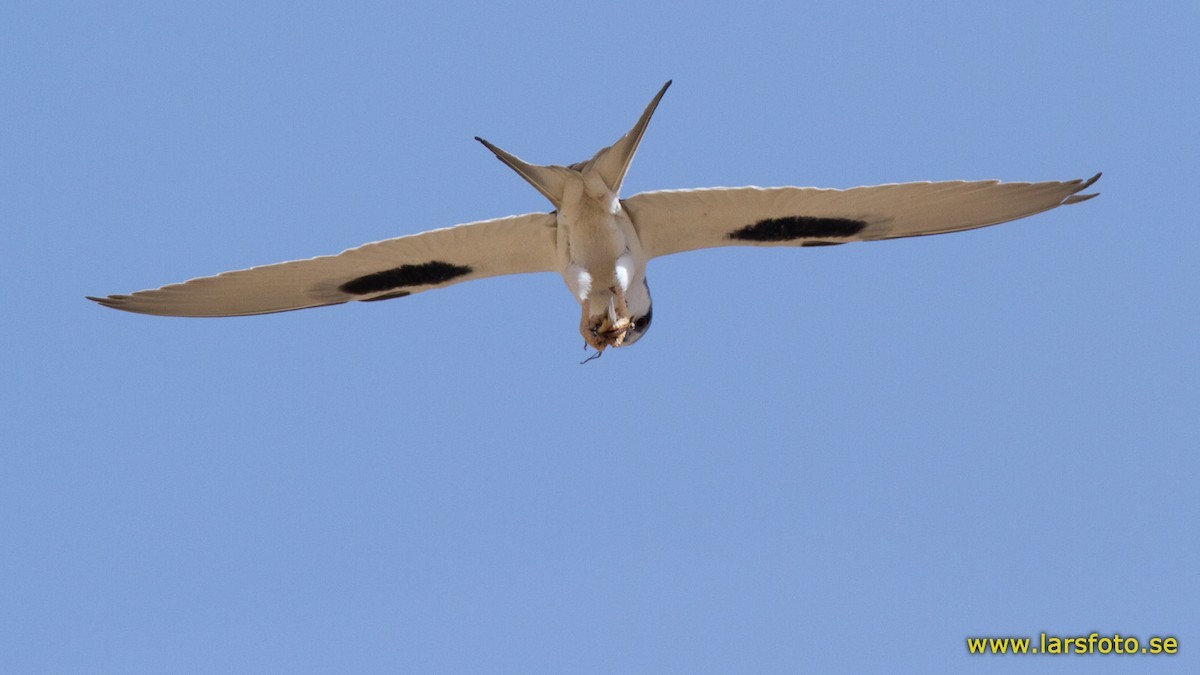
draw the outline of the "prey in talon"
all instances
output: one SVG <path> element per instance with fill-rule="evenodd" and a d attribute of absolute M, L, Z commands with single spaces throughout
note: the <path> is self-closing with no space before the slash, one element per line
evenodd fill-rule
<path fill-rule="evenodd" d="M 371 243 L 334 255 L 249 268 L 133 293 L 90 299 L 109 307 L 143 314 L 203 317 L 261 314 L 352 302 L 394 299 L 475 279 L 532 272 L 558 272 L 581 309 L 579 330 L 587 346 L 601 352 L 634 344 L 648 331 L 653 313 L 646 271 L 650 259 L 687 251 L 726 246 L 764 246 L 813 247 L 954 232 L 1010 221 L 1095 197 L 1083 191 L 1099 178 L 1035 182 L 963 181 L 919 182 L 838 189 L 802 187 L 752 187 L 661 190 L 619 198 L 623 181 L 654 112 L 671 82 L 667 82 L 648 104 L 631 130 L 587 160 L 569 165 L 532 165 L 480 138 L 475 138 L 544 196 L 555 210 L 470 223 Z M 739 270 L 723 267 L 709 270 L 701 283 L 720 284 Z"/>
<path fill-rule="evenodd" d="M 610 289 L 612 296 L 607 313 L 602 314 L 594 319 L 589 319 L 587 311 L 587 303 L 582 303 L 584 308 L 584 327 L 581 327 L 581 333 L 585 339 L 585 343 L 600 352 L 609 347 L 622 347 L 636 324 L 630 315 L 624 294 L 618 286 Z"/>

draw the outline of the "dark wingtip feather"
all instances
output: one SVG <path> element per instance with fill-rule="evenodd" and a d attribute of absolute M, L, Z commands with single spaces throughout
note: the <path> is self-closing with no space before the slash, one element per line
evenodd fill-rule
<path fill-rule="evenodd" d="M 1089 179 L 1073 181 L 1079 183 L 1078 187 L 1074 188 L 1074 193 L 1063 200 L 1062 204 L 1067 205 L 1080 203 L 1096 197 L 1100 193 L 1079 194 L 1082 190 L 1086 189 L 1098 181 L 1103 172 L 1099 172 Z"/>
<path fill-rule="evenodd" d="M 131 296 L 126 295 L 110 295 L 105 297 L 84 296 L 85 298 L 102 306 L 110 308 L 129 311 L 124 306 Z"/>

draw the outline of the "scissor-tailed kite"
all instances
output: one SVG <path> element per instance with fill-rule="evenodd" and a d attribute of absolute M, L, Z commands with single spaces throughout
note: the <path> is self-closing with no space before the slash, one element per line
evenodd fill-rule
<path fill-rule="evenodd" d="M 1009 221 L 1096 196 L 1081 193 L 1099 178 L 1038 182 L 960 181 L 903 183 L 845 189 L 740 187 L 653 191 L 619 199 L 621 184 L 652 115 L 671 82 L 666 83 L 646 108 L 632 130 L 588 160 L 567 166 L 530 164 L 482 139 L 476 138 L 547 198 L 556 210 L 482 221 L 371 243 L 333 255 L 238 270 L 135 293 L 90 299 L 112 308 L 153 315 L 205 317 L 263 314 L 356 301 L 374 301 L 397 298 L 470 280 L 508 274 L 558 271 L 581 308 L 580 331 L 587 345 L 597 350 L 632 345 L 648 330 L 653 315 L 646 274 L 649 259 L 684 251 L 723 246 L 821 246 L 961 231 Z"/>

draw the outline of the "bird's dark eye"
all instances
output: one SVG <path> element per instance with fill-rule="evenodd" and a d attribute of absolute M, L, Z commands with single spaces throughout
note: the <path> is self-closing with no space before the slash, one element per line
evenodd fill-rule
<path fill-rule="evenodd" d="M 643 332 L 647 330 L 652 320 L 652 311 L 644 315 L 636 318 L 634 321 L 634 329 L 639 332 Z"/>

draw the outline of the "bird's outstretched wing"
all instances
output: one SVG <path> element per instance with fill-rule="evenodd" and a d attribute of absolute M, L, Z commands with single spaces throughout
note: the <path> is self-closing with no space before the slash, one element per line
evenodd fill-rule
<path fill-rule="evenodd" d="M 777 246 L 816 246 L 944 233 L 976 228 L 1021 218 L 1063 205 L 1085 201 L 1095 194 L 1078 194 L 1098 180 L 1099 174 L 1089 179 L 1030 183 L 989 181 L 921 182 L 860 187 L 845 190 L 789 187 L 769 188 L 748 187 L 658 191 L 637 194 L 622 201 L 650 258 L 709 247 L 740 245 Z"/>
<path fill-rule="evenodd" d="M 371 243 L 333 255 L 233 271 L 127 295 L 111 295 L 104 298 L 88 298 L 106 306 L 132 312 L 157 315 L 205 317 L 262 314 L 356 301 L 369 301 L 396 298 L 473 279 L 509 274 L 555 270 L 555 216 L 545 212 L 477 222 Z"/>

